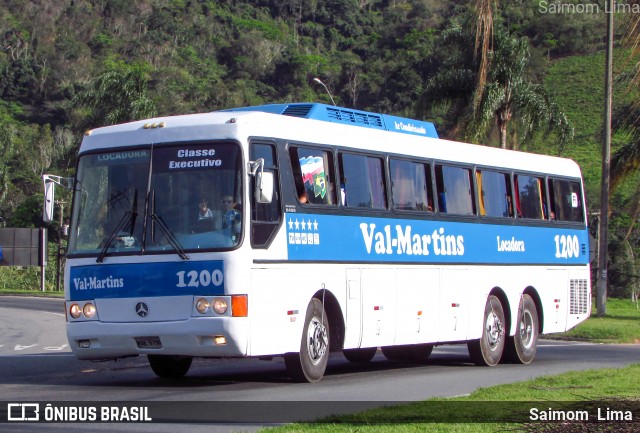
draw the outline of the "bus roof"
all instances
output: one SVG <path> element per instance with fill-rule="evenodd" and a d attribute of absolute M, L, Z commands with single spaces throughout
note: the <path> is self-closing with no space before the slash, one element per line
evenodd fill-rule
<path fill-rule="evenodd" d="M 357 127 L 352 122 L 321 119 L 325 115 L 318 112 L 343 108 L 317 104 L 274 104 L 197 114 L 161 117 L 99 128 L 86 132 L 80 150 L 80 154 L 97 150 L 120 149 L 157 143 L 195 142 L 216 139 L 227 139 L 245 141 L 250 137 L 269 137 L 301 143 L 312 143 L 350 148 L 356 151 L 372 151 L 483 166 L 545 173 L 576 178 L 581 177 L 580 169 L 574 161 L 564 158 L 501 149 L 493 147 L 457 142 L 398 130 L 374 127 Z M 386 115 L 379 115 L 385 125 L 390 119 L 403 119 Z M 404 119 L 405 124 L 420 125 L 419 121 Z M 287 115 L 294 109 L 306 115 Z"/>
<path fill-rule="evenodd" d="M 374 113 L 318 103 L 292 103 L 290 104 L 273 104 L 224 110 L 229 112 L 248 111 L 257 111 L 336 123 L 415 135 L 434 138 L 438 138 L 434 123 L 383 114 Z"/>

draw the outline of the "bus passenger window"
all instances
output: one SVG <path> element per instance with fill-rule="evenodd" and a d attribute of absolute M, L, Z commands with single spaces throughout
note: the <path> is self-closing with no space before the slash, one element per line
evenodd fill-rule
<path fill-rule="evenodd" d="M 544 182 L 542 178 L 523 175 L 515 175 L 516 201 L 516 210 L 519 218 L 536 219 L 547 219 L 547 214 L 546 197 L 544 187 Z"/>
<path fill-rule="evenodd" d="M 551 206 L 551 210 L 554 212 L 553 219 L 560 221 L 580 222 L 584 222 L 584 213 L 580 183 L 576 181 L 571 181 L 554 179 L 550 179 L 549 182 Z"/>
<path fill-rule="evenodd" d="M 467 168 L 456 167 L 437 164 L 435 167 L 435 172 L 438 201 L 438 208 L 441 213 L 446 213 L 464 215 L 475 215 L 475 202 L 472 198 L 472 183 L 471 170 Z"/>
<path fill-rule="evenodd" d="M 318 149 L 298 147 L 292 147 L 290 150 L 290 156 L 295 187 L 298 200 L 301 204 L 308 204 L 333 205 L 336 203 L 335 198 L 335 183 L 333 171 L 333 157 L 332 152 Z"/>
<path fill-rule="evenodd" d="M 382 159 L 368 156 L 349 154 L 339 154 L 341 195 L 344 190 L 342 201 L 344 206 L 348 207 L 352 207 L 386 209 L 386 204 L 385 183 L 384 179 Z"/>
<path fill-rule="evenodd" d="M 479 214 L 482 216 L 495 217 L 513 217 L 512 198 L 510 179 L 509 174 L 486 170 L 477 169 L 476 174 L 476 182 L 478 193 Z"/>
<path fill-rule="evenodd" d="M 426 164 L 419 163 L 403 160 L 389 159 L 390 172 L 393 204 L 394 209 L 401 210 L 408 210 L 433 212 L 433 207 L 432 188 L 430 166 Z"/>

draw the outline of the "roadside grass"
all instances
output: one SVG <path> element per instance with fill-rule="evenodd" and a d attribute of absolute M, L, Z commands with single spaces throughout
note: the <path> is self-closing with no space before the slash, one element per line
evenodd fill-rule
<path fill-rule="evenodd" d="M 479 389 L 468 396 L 445 399 L 434 399 L 398 406 L 387 407 L 354 414 L 327 418 L 316 423 L 293 424 L 267 430 L 270 433 L 316 432 L 359 433 L 433 432 L 484 433 L 503 431 L 537 432 L 544 431 L 581 432 L 606 431 L 640 431 L 640 421 L 637 417 L 640 404 L 640 363 L 621 369 L 605 369 L 571 372 L 555 376 L 547 376 L 528 381 Z M 640 311 L 635 303 L 628 300 L 610 298 L 607 302 L 607 314 L 602 319 L 596 316 L 595 301 L 591 317 L 572 330 L 565 333 L 551 335 L 555 339 L 578 340 L 606 343 L 640 343 Z M 618 423 L 611 422 L 589 423 L 567 423 L 531 421 L 527 418 L 531 409 L 536 407 L 542 412 L 550 408 L 557 409 L 588 410 L 591 420 L 597 419 L 597 408 L 604 410 L 610 405 L 619 410 L 634 410 L 634 423 Z M 515 414 L 518 422 L 480 422 L 477 420 L 513 419 Z M 557 402 L 569 402 L 566 406 Z"/>
<path fill-rule="evenodd" d="M 587 341 L 601 343 L 640 343 L 640 310 L 635 302 L 625 299 L 615 299 L 611 298 L 607 300 L 606 313 L 605 317 L 597 317 L 595 303 L 594 301 L 591 317 L 570 331 L 560 334 L 554 334 L 545 338 L 576 340 Z"/>
<path fill-rule="evenodd" d="M 640 372 L 640 363 L 618 369 L 604 369 L 570 372 L 555 376 L 546 376 L 522 382 L 478 389 L 468 396 L 445 399 L 433 399 L 404 405 L 375 409 L 355 414 L 326 418 L 313 423 L 300 423 L 265 429 L 269 433 L 315 432 L 359 433 L 380 432 L 386 433 L 405 432 L 471 432 L 522 431 L 526 432 L 541 431 L 585 432 L 598 431 L 640 431 L 640 420 L 636 419 L 631 423 L 604 422 L 587 424 L 580 422 L 565 423 L 533 421 L 529 418 L 531 409 L 537 408 L 540 413 L 549 409 L 558 410 L 588 410 L 590 422 L 597 420 L 597 409 L 633 410 L 636 418 L 640 401 L 640 381 L 636 380 Z M 501 419 L 508 421 L 484 422 L 482 421 Z"/>
<path fill-rule="evenodd" d="M 41 297 L 64 298 L 64 292 L 62 291 L 48 290 L 44 292 L 37 290 L 16 289 L 12 289 L 0 288 L 0 295 L 13 296 L 32 296 Z"/>

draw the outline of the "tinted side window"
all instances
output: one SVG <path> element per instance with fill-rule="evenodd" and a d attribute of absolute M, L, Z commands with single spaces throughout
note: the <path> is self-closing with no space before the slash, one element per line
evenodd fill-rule
<path fill-rule="evenodd" d="M 293 147 L 289 149 L 294 179 L 299 202 L 304 204 L 306 203 L 322 205 L 335 205 L 335 181 L 333 159 L 333 155 L 330 151 L 319 149 L 303 147 Z"/>
<path fill-rule="evenodd" d="M 544 189 L 543 178 L 523 175 L 515 175 L 516 201 L 516 208 L 518 217 L 532 219 L 546 219 L 546 197 Z"/>
<path fill-rule="evenodd" d="M 576 181 L 571 181 L 554 179 L 550 179 L 549 182 L 551 206 L 551 212 L 548 218 L 563 221 L 582 222 L 584 219 L 584 207 L 582 201 L 582 195 L 580 183 Z"/>
<path fill-rule="evenodd" d="M 394 209 L 405 210 L 428 211 L 433 211 L 432 188 L 430 166 L 426 164 L 411 162 L 412 161 L 390 159 L 390 169 L 391 185 Z"/>
<path fill-rule="evenodd" d="M 275 152 L 275 147 L 271 144 L 262 144 L 252 143 L 250 150 L 250 158 L 255 161 L 260 158 L 264 158 L 264 171 L 268 171 L 274 173 L 275 180 L 274 185 L 273 199 L 271 203 L 257 203 L 253 194 L 251 194 L 251 243 L 255 246 L 267 246 L 277 230 L 282 215 L 279 192 L 279 187 L 277 162 Z M 251 179 L 251 191 L 255 190 L 255 178 Z"/>
<path fill-rule="evenodd" d="M 445 213 L 465 215 L 475 215 L 475 205 L 472 193 L 471 169 L 436 164 L 435 168 L 436 184 L 438 199 L 438 208 L 440 212 Z"/>
<path fill-rule="evenodd" d="M 339 161 L 341 177 L 340 182 L 342 204 L 347 207 L 353 207 L 376 208 L 381 209 L 386 208 L 386 199 L 383 166 L 383 162 L 381 158 L 361 155 L 347 154 L 340 154 Z"/>
<path fill-rule="evenodd" d="M 487 170 L 476 170 L 476 181 L 478 192 L 479 215 L 483 216 L 496 217 L 513 217 L 512 197 L 510 179 L 508 174 Z"/>

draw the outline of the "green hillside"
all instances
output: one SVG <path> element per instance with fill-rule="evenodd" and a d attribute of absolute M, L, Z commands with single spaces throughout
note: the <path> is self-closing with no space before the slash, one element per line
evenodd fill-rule
<path fill-rule="evenodd" d="M 451 126 L 464 116 L 443 112 L 443 106 L 426 109 L 422 106 L 431 79 L 448 66 L 469 67 L 471 81 L 476 79 L 472 37 L 450 51 L 445 38 L 456 27 L 471 34 L 475 28 L 476 13 L 473 0 L 325 0 L 308 2 L 301 0 L 66 0 L 47 2 L 32 0 L 0 0 L 0 217 L 8 227 L 41 227 L 42 174 L 73 175 L 79 143 L 85 129 L 152 115 L 173 115 L 268 103 L 306 101 L 331 102 L 326 91 L 313 80 L 319 76 L 340 106 L 435 121 L 439 132 L 458 140 L 463 136 Z M 589 209 L 599 209 L 604 67 L 604 20 L 597 14 L 541 13 L 539 0 L 523 0 L 515 2 L 495 2 L 495 27 L 514 38 L 525 38 L 530 52 L 526 80 L 545 87 L 574 126 L 576 138 L 561 151 L 554 136 L 534 135 L 534 139 L 520 146 L 521 150 L 567 156 L 577 160 L 584 172 Z M 622 234 L 629 226 L 628 203 L 639 177 L 627 181 L 614 195 L 614 213 L 626 217 L 618 227 Z M 621 84 L 616 84 L 615 103 L 619 104 L 631 93 Z M 467 99 L 475 84 L 467 82 L 457 96 Z M 629 68 L 621 51 L 616 60 L 619 69 Z M 635 231 L 632 248 L 640 254 L 640 235 Z M 495 136 L 489 135 L 484 141 L 496 145 Z M 615 136 L 614 149 L 625 137 Z M 109 86 L 99 86 L 109 78 Z M 50 232 L 55 239 L 55 224 Z"/>

